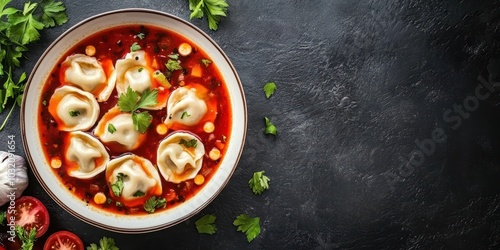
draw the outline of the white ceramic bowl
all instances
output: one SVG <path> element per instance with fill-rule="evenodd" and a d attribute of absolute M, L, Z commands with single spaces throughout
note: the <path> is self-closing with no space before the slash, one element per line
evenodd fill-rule
<path fill-rule="evenodd" d="M 51 44 L 36 64 L 28 80 L 21 109 L 21 129 L 23 142 L 30 165 L 36 177 L 41 185 L 57 204 L 76 217 L 95 226 L 112 231 L 126 233 L 142 233 L 159 230 L 179 223 L 196 214 L 210 203 L 221 191 L 229 180 L 236 167 L 244 145 L 247 123 L 246 104 L 241 82 L 233 65 L 220 47 L 205 33 L 188 22 L 172 15 L 157 11 L 144 9 L 125 9 L 104 13 L 88 18 L 69 29 Z M 32 109 L 40 104 L 42 87 L 54 66 L 69 49 L 84 38 L 99 31 L 117 26 L 122 26 L 128 24 L 142 24 L 162 27 L 184 36 L 202 48 L 217 66 L 223 77 L 228 89 L 232 111 L 232 129 L 227 150 L 217 171 L 201 190 L 193 197 L 179 205 L 161 212 L 148 215 L 132 216 L 119 215 L 88 206 L 69 192 L 52 171 L 44 155 L 38 133 L 38 112 Z"/>

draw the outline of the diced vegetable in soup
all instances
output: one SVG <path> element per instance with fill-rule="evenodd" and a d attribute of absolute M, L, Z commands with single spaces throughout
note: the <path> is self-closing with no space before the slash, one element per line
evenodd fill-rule
<path fill-rule="evenodd" d="M 115 213 L 139 215 L 167 210 L 191 198 L 209 182 L 224 155 L 225 144 L 230 137 L 231 121 L 229 98 L 225 82 L 212 59 L 193 42 L 178 34 L 158 27 L 148 26 L 121 26 L 102 31 L 82 40 L 62 57 L 45 82 L 39 109 L 39 133 L 48 166 L 68 190 L 88 205 Z"/>

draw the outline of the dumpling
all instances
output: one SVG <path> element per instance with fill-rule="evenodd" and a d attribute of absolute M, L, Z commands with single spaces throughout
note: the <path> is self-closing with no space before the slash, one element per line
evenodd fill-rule
<path fill-rule="evenodd" d="M 131 154 L 129 155 L 122 156 L 108 162 L 106 169 L 106 180 L 108 183 L 111 193 L 127 206 L 131 207 L 134 206 L 142 205 L 149 196 L 158 196 L 162 194 L 162 183 L 158 171 L 149 160 L 135 155 Z M 112 186 L 118 182 L 122 182 L 122 189 L 117 189 Z"/>
<path fill-rule="evenodd" d="M 172 92 L 168 100 L 167 107 L 167 116 L 164 122 L 168 127 L 175 123 L 186 126 L 193 126 L 197 124 L 204 117 L 207 112 L 207 105 L 204 100 L 199 97 L 198 93 L 196 88 L 180 87 Z"/>
<path fill-rule="evenodd" d="M 88 179 L 93 177 L 104 171 L 109 159 L 109 155 L 101 142 L 88 134 L 79 131 L 69 133 L 67 139 L 69 142 L 65 154 L 66 161 L 65 165 L 68 170 L 68 175 L 80 179 Z"/>
<path fill-rule="evenodd" d="M 167 98 L 169 91 L 158 83 L 160 79 L 156 76 L 161 73 L 151 67 L 151 61 L 145 51 L 140 50 L 126 54 L 125 58 L 116 61 L 116 87 L 118 95 L 126 92 L 129 87 L 136 92 L 141 93 L 147 89 L 156 89 L 159 91 L 156 105 L 152 106 L 143 107 L 143 109 L 156 110 L 163 109 L 166 105 Z"/>
<path fill-rule="evenodd" d="M 146 59 L 146 55 L 145 51 L 140 50 L 138 51 L 127 53 L 124 59 L 120 59 L 116 61 L 116 66 L 117 78 L 116 87 L 119 95 L 120 94 L 125 92 L 129 86 L 134 90 L 141 93 L 148 88 L 152 88 L 152 84 L 151 73 L 148 67 L 148 63 Z"/>
<path fill-rule="evenodd" d="M 57 89 L 56 89 L 49 102 L 48 110 L 58 124 L 59 130 L 66 131 L 86 130 L 92 127 L 97 120 L 100 110 L 99 105 L 93 95 L 88 92 L 83 91 L 75 87 L 69 86 L 63 86 Z"/>
<path fill-rule="evenodd" d="M 194 178 L 202 167 L 203 159 L 205 152 L 204 145 L 197 137 L 190 133 L 186 132 L 174 132 L 160 142 L 157 152 L 157 164 L 160 172 L 165 180 L 175 183 L 179 183 L 186 180 Z"/>
<path fill-rule="evenodd" d="M 83 54 L 73 54 L 75 55 L 68 56 L 62 64 L 61 77 L 60 77 L 63 84 L 70 84 L 78 87 L 85 91 L 92 93 L 100 103 L 101 102 L 108 100 L 115 86 L 116 76 L 111 60 L 104 60 L 102 64 L 106 64 L 108 72 L 105 71 L 103 67 L 95 57 L 91 57 Z M 109 77 L 105 74 L 108 73 Z"/>
<path fill-rule="evenodd" d="M 146 136 L 135 129 L 131 114 L 121 112 L 118 107 L 114 107 L 107 112 L 101 119 L 96 127 L 94 134 L 105 144 L 116 151 L 125 152 L 133 150 L 140 146 L 140 145 L 144 140 Z"/>

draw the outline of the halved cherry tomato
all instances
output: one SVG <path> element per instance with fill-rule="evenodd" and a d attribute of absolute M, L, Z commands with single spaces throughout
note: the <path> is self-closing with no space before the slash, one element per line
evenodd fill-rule
<path fill-rule="evenodd" d="M 78 236 L 71 232 L 67 231 L 58 231 L 49 236 L 44 245 L 44 246 L 43 250 L 84 250 L 84 246 L 82 241 Z"/>
<path fill-rule="evenodd" d="M 29 196 L 23 196 L 15 200 L 15 215 L 8 214 L 7 219 L 10 224 L 13 220 L 16 225 L 23 227 L 28 233 L 32 228 L 36 228 L 37 232 L 36 237 L 37 238 L 41 237 L 47 230 L 49 226 L 50 219 L 49 214 L 45 206 L 41 201 L 36 198 Z"/>

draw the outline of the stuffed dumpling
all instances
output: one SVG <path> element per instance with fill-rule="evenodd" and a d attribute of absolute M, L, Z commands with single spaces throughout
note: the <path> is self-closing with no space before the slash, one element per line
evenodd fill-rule
<path fill-rule="evenodd" d="M 99 104 L 91 93 L 83 91 L 78 88 L 70 86 L 63 86 L 57 89 L 56 89 L 49 102 L 49 111 L 57 123 L 59 130 L 68 131 L 86 130 L 92 127 L 96 123 L 100 110 Z"/>
<path fill-rule="evenodd" d="M 193 134 L 186 132 L 174 132 L 161 141 L 157 150 L 157 164 L 160 172 L 166 181 L 175 183 L 179 183 L 186 180 L 194 178 L 201 168 L 205 151 L 203 143 Z"/>
<path fill-rule="evenodd" d="M 152 60 L 145 51 L 140 50 L 133 52 L 127 53 L 125 57 L 116 61 L 116 88 L 118 95 L 125 93 L 129 87 L 133 90 L 140 94 L 147 89 L 151 90 L 155 89 L 158 91 L 157 104 L 152 106 L 143 107 L 143 109 L 158 110 L 165 107 L 168 98 L 170 85 L 168 81 L 165 77 L 159 70 L 155 70 L 152 66 Z"/>
<path fill-rule="evenodd" d="M 67 57 L 60 67 L 62 67 L 60 79 L 65 84 L 69 84 L 78 87 L 83 90 L 92 93 L 100 103 L 101 102 L 108 100 L 115 86 L 116 77 L 111 60 L 104 60 L 103 62 L 99 62 L 95 57 L 91 57 L 83 54 L 75 54 Z M 100 64 L 102 63 L 107 67 L 105 68 Z"/>
<path fill-rule="evenodd" d="M 133 121 L 131 113 L 124 113 L 120 111 L 118 107 L 114 107 L 107 112 L 101 119 L 96 127 L 94 134 L 105 144 L 116 151 L 125 152 L 133 150 L 140 146 L 146 136 L 139 131 L 136 130 Z"/>
<path fill-rule="evenodd" d="M 79 131 L 69 133 L 67 138 L 68 144 L 65 154 L 66 161 L 65 166 L 67 169 L 68 175 L 80 179 L 87 179 L 92 178 L 104 171 L 109 159 L 109 155 L 101 142 L 88 134 Z"/>
<path fill-rule="evenodd" d="M 108 162 L 106 169 L 106 175 L 105 177 L 111 193 L 126 206 L 131 207 L 141 205 L 151 196 L 158 196 L 162 194 L 162 185 L 160 177 L 157 170 L 149 160 L 133 154 L 122 156 Z"/>

